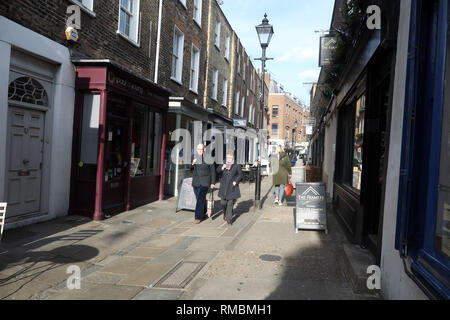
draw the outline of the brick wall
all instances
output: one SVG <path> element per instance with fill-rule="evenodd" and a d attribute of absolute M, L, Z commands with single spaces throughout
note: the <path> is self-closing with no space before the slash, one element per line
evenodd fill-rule
<path fill-rule="evenodd" d="M 159 83 L 173 91 L 175 96 L 179 97 L 183 97 L 190 101 L 195 102 L 196 100 L 199 105 L 203 105 L 203 100 L 206 72 L 206 43 L 208 15 L 208 0 L 203 0 L 202 5 L 202 14 L 201 27 L 193 20 L 194 6 L 194 0 L 186 0 L 186 7 L 178 0 L 165 0 L 163 8 L 161 32 L 160 66 L 159 73 Z M 183 64 L 182 67 L 182 79 L 181 84 L 171 79 L 173 42 L 175 24 L 184 34 Z M 192 47 L 193 42 L 200 50 L 199 77 L 197 94 L 190 90 L 190 74 Z"/>
<path fill-rule="evenodd" d="M 112 59 L 127 68 L 149 79 L 153 79 L 156 44 L 158 9 L 158 0 L 140 0 L 140 24 L 139 47 L 117 34 L 119 19 L 119 0 L 94 0 L 93 12 L 95 17 L 81 9 L 81 28 L 79 32 L 79 39 L 77 43 L 69 44 L 65 38 L 66 20 L 68 16 L 66 12 L 67 7 L 74 4 L 71 0 L 47 0 L 43 1 L 21 0 L 15 0 L 0 4 L 0 14 L 17 23 L 69 48 L 73 57 L 93 59 Z"/>

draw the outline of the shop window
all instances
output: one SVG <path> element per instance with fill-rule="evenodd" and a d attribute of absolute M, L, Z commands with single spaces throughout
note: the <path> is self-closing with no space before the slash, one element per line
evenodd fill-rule
<path fill-rule="evenodd" d="M 450 299 L 450 121 L 450 87 L 448 83 L 450 76 L 450 40 L 447 33 L 449 22 L 449 7 L 447 1 L 412 1 L 413 11 L 418 13 L 411 16 L 412 29 L 409 46 L 410 52 L 415 52 L 414 56 L 408 60 L 408 76 L 406 86 L 407 90 L 404 111 L 403 136 L 398 197 L 399 197 L 397 223 L 396 246 L 402 258 L 406 260 L 407 272 L 420 286 L 427 295 L 433 298 Z"/>
<path fill-rule="evenodd" d="M 131 149 L 131 161 L 130 174 L 132 177 L 153 175 L 158 175 L 159 173 L 160 145 L 161 117 L 160 113 L 154 112 L 148 109 L 148 107 L 140 105 L 136 105 L 134 109 L 132 142 Z"/>
<path fill-rule="evenodd" d="M 363 149 L 364 127 L 365 103 L 366 99 L 364 94 L 356 103 L 354 138 L 353 157 L 353 172 L 352 187 L 360 191 L 361 189 L 361 183 L 363 163 L 362 161 Z"/>
<path fill-rule="evenodd" d="M 95 180 L 97 167 L 99 123 L 100 95 L 98 94 L 84 94 L 83 101 L 81 131 L 80 142 L 80 155 L 78 163 L 78 178 L 84 180 Z"/>

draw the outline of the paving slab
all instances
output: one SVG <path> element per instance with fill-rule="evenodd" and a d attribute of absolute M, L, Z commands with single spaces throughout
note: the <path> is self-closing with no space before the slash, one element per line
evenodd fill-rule
<path fill-rule="evenodd" d="M 82 287 L 84 283 L 84 282 L 98 284 L 116 284 L 123 279 L 126 275 L 122 274 L 118 274 L 99 272 L 94 272 L 86 277 L 82 277 L 81 282 Z"/>
<path fill-rule="evenodd" d="M 219 252 L 220 251 L 195 250 L 197 251 L 191 252 L 190 253 L 184 257 L 184 261 L 197 262 L 207 262 L 211 261 L 214 257 L 216 257 Z"/>
<path fill-rule="evenodd" d="M 51 285 L 47 283 L 36 281 L 32 278 L 26 278 L 22 279 L 12 279 L 6 282 L 0 284 L 0 299 L 11 300 L 25 300 L 31 298 L 35 294 L 41 291 L 43 291 L 51 287 Z"/>
<path fill-rule="evenodd" d="M 140 245 L 142 247 L 163 248 L 168 248 L 173 247 L 182 242 L 187 238 L 183 236 L 171 235 L 160 235 Z"/>
<path fill-rule="evenodd" d="M 174 228 L 172 229 L 171 229 L 165 232 L 164 234 L 166 234 L 171 235 L 169 234 L 176 235 L 180 235 L 184 233 L 189 230 L 191 229 L 189 228 Z"/>
<path fill-rule="evenodd" d="M 176 300 L 182 295 L 184 291 L 180 290 L 155 289 L 143 289 L 138 295 L 133 298 L 133 300 Z"/>
<path fill-rule="evenodd" d="M 125 254 L 126 257 L 132 257 L 149 258 L 153 258 L 158 256 L 165 252 L 165 249 L 161 248 L 140 247 L 139 247 L 138 247 Z"/>
<path fill-rule="evenodd" d="M 127 275 L 133 273 L 138 268 L 144 264 L 150 261 L 152 259 L 147 258 L 127 257 L 121 257 L 106 265 L 101 271 L 104 272 L 120 274 L 125 274 Z"/>
<path fill-rule="evenodd" d="M 187 231 L 183 234 L 186 236 L 205 237 L 220 237 L 227 230 L 216 228 L 204 227 L 202 228 L 193 228 L 188 231 Z"/>
<path fill-rule="evenodd" d="M 64 289 L 49 296 L 48 299 L 53 300 L 129 300 L 136 296 L 142 289 L 142 288 L 131 286 L 103 284 L 89 284 L 87 283 L 82 286 L 80 290 L 74 290 Z"/>
<path fill-rule="evenodd" d="M 137 286 L 146 287 L 156 284 L 157 280 L 163 276 L 169 269 L 173 267 L 173 265 L 167 264 L 161 264 L 147 263 L 135 269 L 133 273 L 122 279 L 119 283 L 121 285 Z"/>
<path fill-rule="evenodd" d="M 186 255 L 190 253 L 189 251 L 181 249 L 172 249 L 165 251 L 153 259 L 152 259 L 151 263 L 160 264 L 175 264 L 182 260 Z"/>
<path fill-rule="evenodd" d="M 202 237 L 204 238 L 198 238 L 193 241 L 187 248 L 187 250 L 191 251 L 204 250 L 208 251 L 209 250 L 225 250 L 225 249 L 229 244 L 232 240 L 232 238 L 208 238 Z"/>

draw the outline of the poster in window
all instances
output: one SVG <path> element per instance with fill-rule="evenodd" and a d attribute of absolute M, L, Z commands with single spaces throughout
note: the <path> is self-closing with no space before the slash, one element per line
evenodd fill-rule
<path fill-rule="evenodd" d="M 130 174 L 132 177 L 136 176 L 138 170 L 140 159 L 141 158 L 131 158 L 130 167 Z"/>

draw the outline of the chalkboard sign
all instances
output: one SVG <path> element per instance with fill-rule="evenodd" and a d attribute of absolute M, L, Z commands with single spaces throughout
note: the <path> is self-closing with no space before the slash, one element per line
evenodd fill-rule
<path fill-rule="evenodd" d="M 320 230 L 324 230 L 328 234 L 326 210 L 326 188 L 325 183 L 296 183 L 296 197 L 295 220 L 296 233 L 299 229 Z"/>
<path fill-rule="evenodd" d="M 183 180 L 178 197 L 177 212 L 181 210 L 188 210 L 195 211 L 196 203 L 196 198 L 193 187 L 192 186 L 192 182 L 193 178 L 191 177 L 192 178 L 187 178 Z"/>

